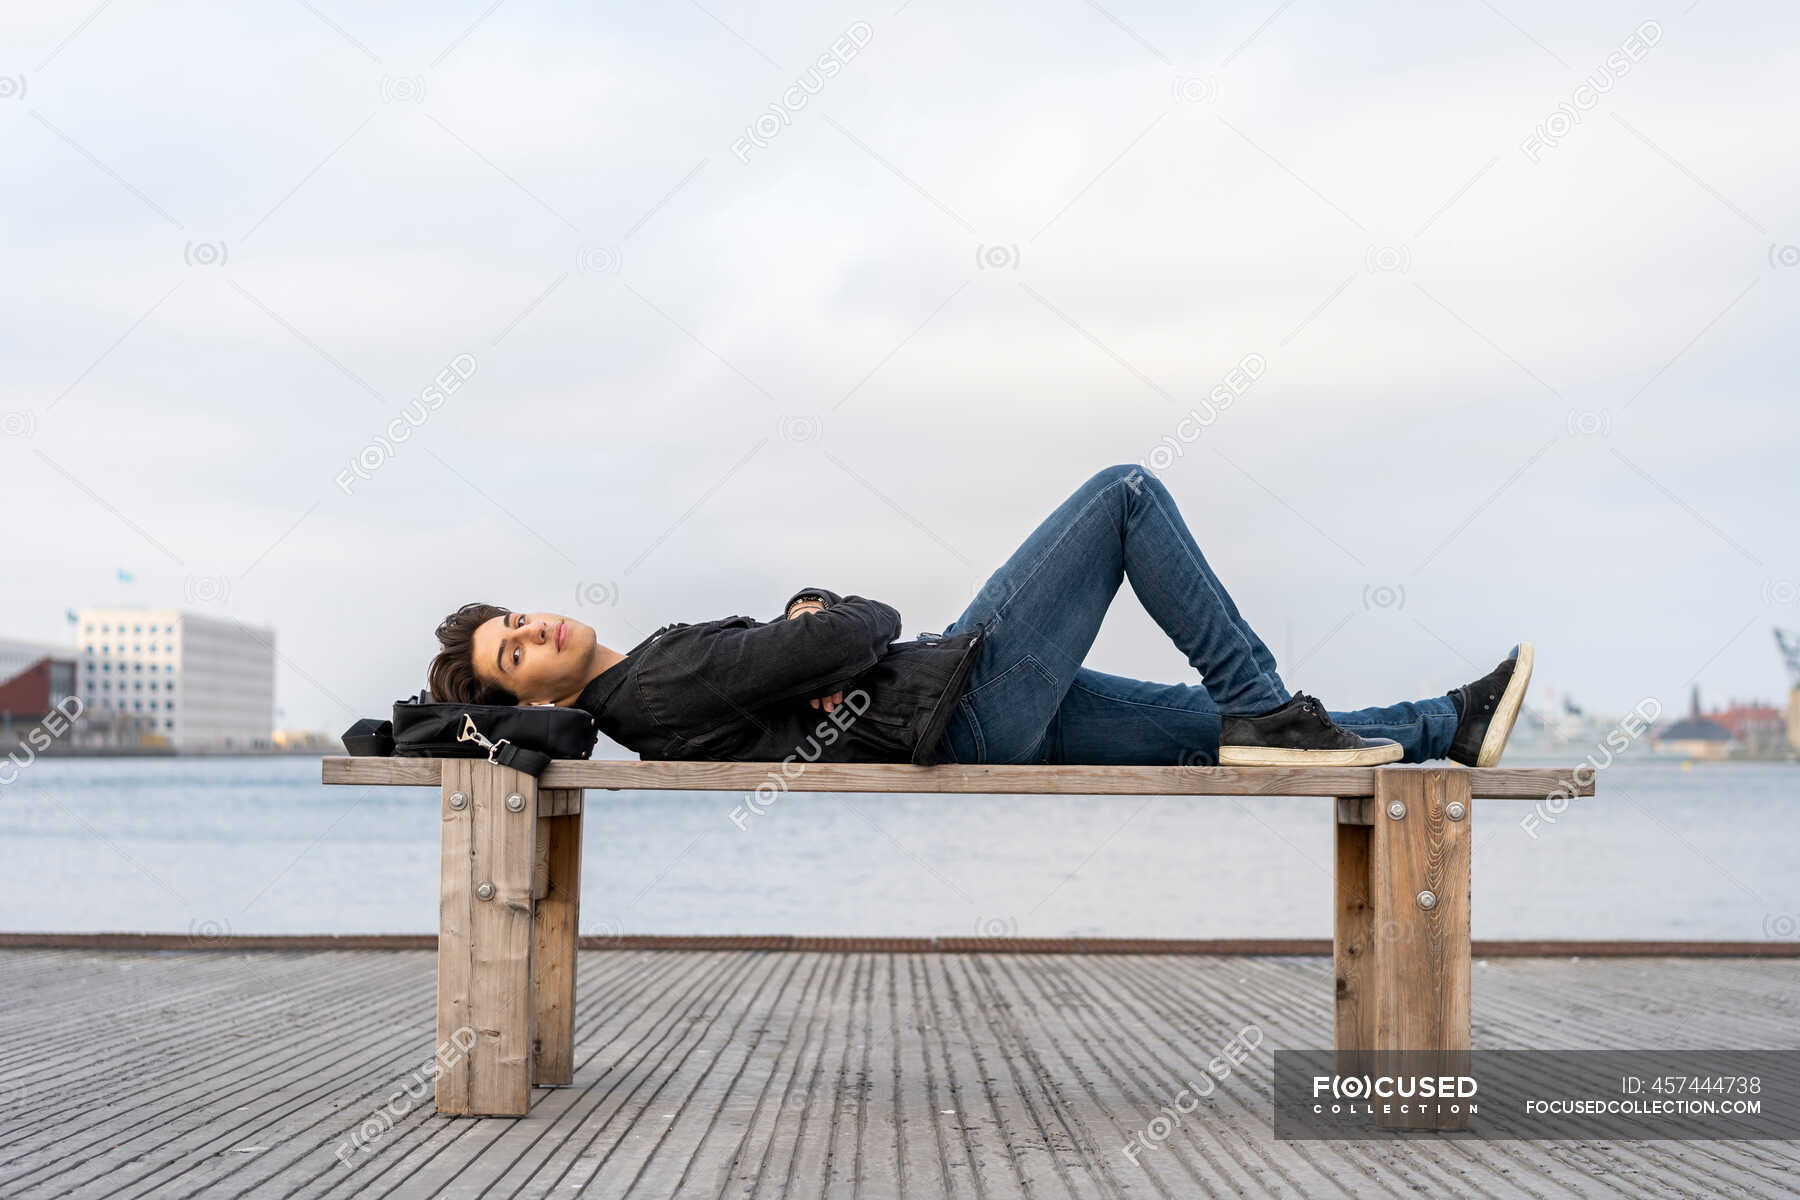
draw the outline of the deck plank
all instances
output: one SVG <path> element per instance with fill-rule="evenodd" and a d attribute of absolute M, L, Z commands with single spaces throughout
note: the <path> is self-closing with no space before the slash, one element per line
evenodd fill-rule
<path fill-rule="evenodd" d="M 574 1087 L 536 1090 L 526 1119 L 440 1117 L 421 1103 L 345 1167 L 335 1151 L 432 1052 L 434 956 L 424 951 L 170 952 L 0 949 L 0 1008 L 7 1034 L 0 1081 L 0 1196 L 555 1197 L 578 1189 L 609 1196 L 975 1196 L 1409 1195 L 1679 1197 L 1705 1193 L 1777 1198 L 1800 1190 L 1800 1147 L 1792 1143 L 1275 1142 L 1267 1129 L 1268 1050 L 1253 1055 L 1171 1134 L 1132 1163 L 1121 1150 L 1234 1034 L 1255 1025 L 1268 1047 L 1330 1044 L 1332 962 L 1316 957 L 600 950 L 579 955 Z M 1789 959 L 1506 959 L 1475 964 L 1472 1026 L 1476 1047 L 1795 1047 L 1800 1041 L 1800 961 Z"/>

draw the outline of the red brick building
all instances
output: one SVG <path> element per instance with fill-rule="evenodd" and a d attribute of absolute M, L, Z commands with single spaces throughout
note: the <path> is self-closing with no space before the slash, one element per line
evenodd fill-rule
<path fill-rule="evenodd" d="M 0 678 L 0 733 L 19 727 L 35 725 L 76 692 L 76 661 L 72 655 L 66 658 L 46 655 L 33 661 L 7 678 Z"/>

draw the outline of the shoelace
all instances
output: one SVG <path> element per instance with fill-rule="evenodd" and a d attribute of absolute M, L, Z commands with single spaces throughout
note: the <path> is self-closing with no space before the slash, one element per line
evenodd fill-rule
<path fill-rule="evenodd" d="M 1298 701 L 1302 710 L 1310 715 L 1322 720 L 1329 721 L 1321 704 L 1316 698 L 1302 692 L 1295 692 L 1293 698 Z"/>

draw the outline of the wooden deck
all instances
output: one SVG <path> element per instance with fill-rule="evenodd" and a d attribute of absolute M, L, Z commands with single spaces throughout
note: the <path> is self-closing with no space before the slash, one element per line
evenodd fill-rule
<path fill-rule="evenodd" d="M 433 1055 L 434 957 L 429 951 L 165 952 L 12 949 L 0 951 L 0 1196 L 567 1196 L 1171 1196 L 1790 1196 L 1800 1193 L 1800 1147 L 1793 1143 L 1275 1142 L 1269 1130 L 1270 1050 L 1331 1045 L 1331 959 L 1294 957 L 587 951 L 580 955 L 574 1087 L 537 1091 L 527 1118 L 436 1117 L 420 1069 Z M 1493 959 L 1474 968 L 1474 1044 L 1483 1047 L 1800 1048 L 1800 960 L 1703 959 Z M 1265 1039 L 1235 1075 L 1165 1140 L 1129 1160 L 1122 1149 L 1225 1042 L 1251 1024 Z M 423 1098 L 388 1128 L 376 1110 L 409 1083 Z"/>

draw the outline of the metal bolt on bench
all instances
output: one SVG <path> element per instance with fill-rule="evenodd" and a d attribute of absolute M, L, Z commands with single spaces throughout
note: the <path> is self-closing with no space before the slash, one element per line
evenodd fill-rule
<path fill-rule="evenodd" d="M 1592 796 L 1593 772 L 1551 769 L 1396 767 L 1184 767 L 1178 766 L 809 764 L 798 770 L 771 763 L 557 760 L 539 778 L 480 759 L 326 757 L 321 768 L 325 784 L 438 787 L 442 796 L 436 1040 L 442 1046 L 465 1027 L 475 1032 L 475 1043 L 436 1076 L 436 1108 L 441 1114 L 517 1116 L 527 1113 L 532 1086 L 571 1086 L 583 789 L 751 791 L 781 770 L 790 791 L 839 792 L 1123 795 L 1260 795 L 1333 797 L 1336 817 L 1334 956 L 1336 988 L 1335 1045 L 1341 1064 L 1355 1065 L 1387 1051 L 1427 1051 L 1446 1057 L 1470 1050 L 1470 800 Z"/>

